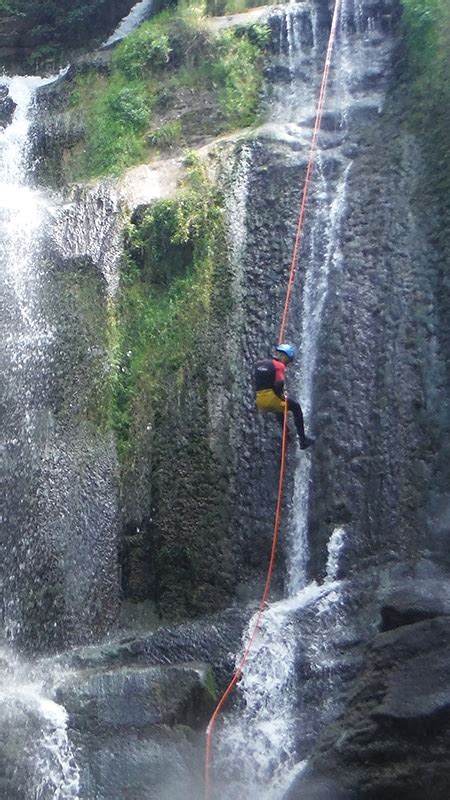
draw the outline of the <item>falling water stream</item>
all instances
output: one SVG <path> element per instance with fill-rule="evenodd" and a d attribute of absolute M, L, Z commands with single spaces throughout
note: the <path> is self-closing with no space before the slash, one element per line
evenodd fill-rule
<path fill-rule="evenodd" d="M 53 334 L 40 310 L 40 274 L 34 259 L 39 240 L 39 234 L 48 201 L 44 196 L 27 185 L 25 163 L 29 123 L 29 113 L 34 91 L 51 80 L 34 77 L 3 78 L 16 105 L 13 121 L 0 135 L 0 227 L 2 239 L 1 272 L 1 292 L 5 305 L 2 359 L 3 391 L 12 401 L 4 404 L 15 417 L 4 420 L 6 465 L 8 500 L 5 518 L 6 541 L 2 542 L 2 563 L 6 573 L 2 576 L 4 636 L 13 643 L 21 628 L 20 597 L 20 577 L 32 555 L 26 544 L 9 546 L 9 532 L 16 524 L 15 510 L 23 501 L 19 476 L 29 481 L 35 467 L 36 440 L 43 435 L 42 413 L 36 400 L 36 376 L 44 373 Z M 7 733 L 10 750 L 17 748 L 17 765 L 12 784 L 20 796 L 36 800 L 71 800 L 78 797 L 79 775 L 67 733 L 67 716 L 65 710 L 47 695 L 43 676 L 37 676 L 35 670 L 18 659 L 5 644 L 0 654 L 0 728 Z M 8 569 L 11 557 L 15 563 L 14 571 Z M 15 465 L 8 472 L 8 463 Z"/>
<path fill-rule="evenodd" d="M 149 17 L 153 4 L 153 0 L 141 0 L 136 4 L 134 5 L 128 15 L 123 18 L 116 29 L 107 40 L 103 43 L 102 48 L 108 48 L 118 43 L 126 36 L 138 27 L 143 21 Z"/>

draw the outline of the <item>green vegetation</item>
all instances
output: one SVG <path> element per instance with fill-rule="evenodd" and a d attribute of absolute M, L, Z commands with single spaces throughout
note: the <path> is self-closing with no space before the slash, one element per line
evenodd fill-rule
<path fill-rule="evenodd" d="M 256 121 L 263 77 L 264 58 L 269 39 L 269 31 L 266 26 L 256 25 L 226 30 L 216 37 L 212 34 L 199 11 L 188 7 L 183 7 L 173 11 L 166 11 L 144 24 L 114 51 L 110 74 L 105 76 L 93 71 L 77 76 L 71 96 L 72 112 L 83 117 L 86 128 L 84 147 L 74 148 L 67 158 L 66 173 L 67 178 L 84 178 L 119 172 L 126 167 L 143 160 L 150 149 L 170 147 L 184 140 L 183 117 L 171 118 L 171 110 L 182 92 L 189 92 L 190 102 L 201 105 L 201 96 L 208 96 L 209 110 L 205 116 L 205 124 L 211 124 L 211 105 L 215 111 L 215 133 L 252 124 Z"/>
<path fill-rule="evenodd" d="M 165 123 L 157 129 L 150 132 L 147 138 L 148 144 L 152 147 L 160 147 L 167 148 L 173 146 L 178 142 L 179 144 L 182 140 L 182 124 L 178 119 Z"/>
<path fill-rule="evenodd" d="M 447 0 L 403 0 L 404 8 L 404 23 L 410 74 L 412 81 L 411 93 L 412 125 L 423 134 L 429 150 L 429 159 L 434 187 L 441 195 L 446 194 L 450 201 L 450 60 L 448 54 L 450 50 L 450 6 Z"/>
<path fill-rule="evenodd" d="M 112 420 L 123 465 L 132 459 L 134 444 L 143 420 L 153 419 L 155 411 L 167 402 L 167 393 L 174 393 L 183 382 L 185 370 L 212 314 L 217 315 L 225 311 L 226 298 L 216 293 L 216 277 L 223 267 L 224 250 L 222 213 L 223 207 L 222 197 L 208 179 L 205 167 L 194 155 L 187 159 L 187 176 L 177 198 L 162 200 L 149 207 L 129 225 L 126 241 L 126 256 L 117 311 L 114 394 Z"/>

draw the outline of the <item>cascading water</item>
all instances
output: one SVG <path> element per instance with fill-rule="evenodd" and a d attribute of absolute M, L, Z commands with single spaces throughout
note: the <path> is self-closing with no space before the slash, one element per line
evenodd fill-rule
<path fill-rule="evenodd" d="M 310 455 L 301 455 L 295 476 L 288 565 L 288 599 L 273 604 L 264 615 L 262 626 L 239 686 L 239 708 L 218 732 L 217 761 L 218 798 L 242 796 L 278 800 L 304 765 L 310 743 L 321 727 L 335 715 L 340 705 L 340 647 L 350 626 L 344 608 L 345 583 L 338 581 L 339 556 L 345 544 L 346 530 L 336 527 L 330 540 L 325 583 L 307 585 L 309 487 L 311 471 Z M 376 51 L 382 39 L 375 20 L 367 16 L 362 3 L 348 0 L 343 6 L 325 113 L 300 258 L 301 308 L 297 302 L 293 313 L 301 315 L 301 327 L 291 318 L 291 336 L 301 334 L 296 387 L 309 425 L 314 407 L 315 375 L 323 310 L 326 302 L 330 274 L 337 275 L 342 268 L 342 255 L 339 245 L 351 163 L 346 147 L 353 119 L 364 113 L 378 113 L 382 103 L 384 82 L 380 66 L 386 53 Z M 276 137 L 297 147 L 308 147 L 326 41 L 319 41 L 318 5 L 291 3 L 287 9 L 275 12 L 275 21 L 279 26 L 280 55 L 271 96 L 275 111 L 271 125 Z M 368 71 L 378 78 L 369 94 L 362 82 Z M 311 677 L 306 687 L 298 686 L 296 676 L 304 672 Z"/>
<path fill-rule="evenodd" d="M 26 185 L 24 163 L 29 124 L 29 109 L 35 89 L 48 81 L 32 77 L 6 79 L 10 95 L 17 106 L 12 122 L 0 135 L 0 221 L 2 241 L 1 272 L 1 292 L 4 302 L 2 341 L 3 341 L 3 413 L 5 437 L 5 475 L 8 501 L 4 523 L 7 537 L 18 525 L 18 509 L 26 503 L 27 489 L 33 482 L 39 470 L 37 439 L 45 434 L 48 418 L 35 399 L 39 391 L 37 384 L 45 372 L 53 333 L 43 317 L 40 305 L 40 292 L 41 274 L 34 261 L 34 254 L 38 245 L 42 220 L 46 205 L 46 199 Z M 3 581 L 4 593 L 3 600 L 5 627 L 8 637 L 14 638 L 20 627 L 17 584 L 18 576 L 26 570 L 26 546 L 18 543 L 16 538 L 9 548 L 6 539 L 3 565 L 8 572 Z M 10 555 L 19 563 L 19 569 L 8 570 Z"/>
<path fill-rule="evenodd" d="M 0 712 L 2 753 L 10 757 L 15 766 L 13 776 L 8 783 L 10 793 L 8 797 L 26 800 L 77 800 L 79 793 L 79 773 L 67 731 L 67 714 L 64 708 L 48 697 L 43 676 L 39 678 L 35 670 L 21 663 L 8 652 L 4 651 L 0 653 Z M 2 740 L 7 737 L 7 744 Z"/>
<path fill-rule="evenodd" d="M 3 78 L 16 107 L 12 123 L 0 134 L 0 229 L 2 240 L 1 271 L 1 294 L 4 302 L 3 325 L 3 417 L 5 437 L 7 503 L 3 520 L 2 559 L 4 573 L 2 577 L 3 635 L 11 641 L 22 637 L 24 592 L 28 591 L 27 571 L 34 556 L 32 529 L 22 524 L 24 508 L 40 468 L 40 460 L 50 422 L 48 413 L 40 404 L 39 376 L 46 376 L 53 335 L 41 307 L 42 274 L 35 259 L 48 200 L 26 185 L 26 149 L 29 126 L 29 111 L 35 89 L 52 80 L 32 77 Z M 1 728 L 10 744 L 1 748 L 17 764 L 8 789 L 21 798 L 72 800 L 78 796 L 79 777 L 67 733 L 67 716 L 64 709 L 46 694 L 43 677 L 39 679 L 6 648 L 0 655 Z"/>
<path fill-rule="evenodd" d="M 111 466 L 102 449 L 98 469 L 92 469 L 93 459 L 69 461 L 75 444 L 89 450 L 90 440 L 75 433 L 85 423 L 78 408 L 77 379 L 70 384 L 64 424 L 48 399 L 54 395 L 51 372 L 60 370 L 59 308 L 51 315 L 40 291 L 50 272 L 61 277 L 60 294 L 68 288 L 69 303 L 77 301 L 75 273 L 82 274 L 81 284 L 95 276 L 109 299 L 117 290 L 116 250 L 120 239 L 112 221 L 119 212 L 106 184 L 87 190 L 75 189 L 66 205 L 55 209 L 45 195 L 27 187 L 24 162 L 33 80 L 11 78 L 10 89 L 18 107 L 12 124 L 0 136 L 0 168 L 4 191 L 0 202 L 3 274 L 1 291 L 5 302 L 4 401 L 9 465 L 7 535 L 2 546 L 4 616 L 8 640 L 36 643 L 25 628 L 30 618 L 39 618 L 32 632 L 39 631 L 42 618 L 59 631 L 66 610 L 75 636 L 83 620 L 85 638 L 92 637 L 92 619 L 105 618 L 109 605 L 101 591 L 86 594 L 115 570 L 114 511 L 110 481 L 101 497 L 100 478 Z M 339 710 L 340 650 L 351 627 L 342 602 L 347 588 L 339 573 L 340 559 L 352 530 L 336 525 L 330 540 L 325 582 L 307 584 L 307 549 L 310 453 L 298 459 L 289 537 L 287 598 L 270 606 L 241 683 L 239 708 L 219 730 L 215 763 L 217 798 L 279 800 L 294 776 L 304 767 L 313 738 Z M 352 164 L 350 129 L 358 114 L 377 113 L 381 103 L 377 23 L 367 18 L 362 5 L 347 1 L 342 12 L 340 35 L 311 196 L 299 270 L 300 293 L 294 304 L 289 336 L 301 342 L 297 387 L 312 434 L 314 430 L 314 396 L 323 310 L 326 305 L 330 277 L 343 268 L 339 244 Z M 48 667 L 26 668 L 7 649 L 0 659 L 1 728 L 9 739 L 2 748 L 17 766 L 12 800 L 74 800 L 79 796 L 120 797 L 121 787 L 110 789 L 117 777 L 102 781 L 112 762 L 133 764 L 140 782 L 143 764 L 149 765 L 149 781 L 161 763 L 160 743 L 148 756 L 149 744 L 139 729 L 123 763 L 118 756 L 128 733 L 113 746 L 109 737 L 95 750 L 94 767 L 88 766 L 84 740 L 79 753 L 81 781 L 68 735 L 66 711 L 51 699 L 55 679 Z M 310 1 L 276 11 L 272 20 L 278 20 L 279 62 L 273 73 L 274 112 L 266 128 L 299 163 L 308 148 L 323 57 L 328 3 Z M 233 182 L 226 208 L 230 232 L 229 247 L 235 305 L 225 346 L 230 364 L 249 357 L 239 338 L 246 321 L 244 255 L 254 244 L 254 231 L 245 216 L 251 207 L 254 172 L 265 167 L 253 160 L 265 133 L 257 143 L 245 142 L 233 167 Z M 129 703 L 125 693 L 106 715 L 107 724 L 122 732 L 121 703 Z M 42 525 L 36 538 L 35 498 L 43 491 L 47 525 Z M 48 263 L 37 255 L 48 219 L 52 227 Z M 146 3 L 134 7 L 123 33 L 135 26 Z M 77 324 L 76 311 L 70 321 L 72 339 L 82 340 L 84 332 Z M 56 602 L 44 592 L 54 589 L 54 573 L 60 581 Z M 223 401 L 221 392 L 210 391 L 211 408 Z M 101 512 L 89 519 L 94 493 Z M 371 64 L 370 93 L 363 85 Z M 183 767 L 181 796 L 187 796 Z M 73 487 L 86 476 L 77 496 Z M 221 416 L 211 412 L 211 428 Z M 242 442 L 236 435 L 236 459 Z M 118 595 L 117 583 L 107 597 Z M 87 336 L 90 354 L 96 349 Z M 98 302 L 94 317 L 102 310 Z"/>

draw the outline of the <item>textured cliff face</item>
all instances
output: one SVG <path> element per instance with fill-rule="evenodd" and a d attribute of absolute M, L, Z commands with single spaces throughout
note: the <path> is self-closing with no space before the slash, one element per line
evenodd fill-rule
<path fill-rule="evenodd" d="M 309 757 L 307 771 L 298 777 L 286 798 L 310 797 L 319 800 L 357 798 L 447 796 L 450 784 L 443 754 L 448 730 L 448 703 L 445 673 L 448 656 L 447 616 L 448 574 L 448 510 L 447 405 L 447 297 L 444 265 L 448 259 L 446 236 L 438 233 L 446 207 L 430 187 L 426 153 L 430 143 L 411 133 L 405 95 L 393 82 L 381 114 L 369 108 L 350 111 L 343 155 L 350 158 L 337 268 L 331 272 L 323 317 L 313 401 L 315 425 L 319 435 L 314 453 L 309 508 L 309 575 L 324 578 L 329 536 L 338 525 L 345 531 L 338 574 L 345 579 L 326 640 L 332 678 L 328 684 L 300 643 L 298 668 L 300 705 L 297 715 L 298 753 Z M 378 79 L 375 72 L 362 78 L 373 89 Z M 310 734 L 319 741 L 311 749 Z"/>
<path fill-rule="evenodd" d="M 278 429 L 254 415 L 251 372 L 253 359 L 269 351 L 280 300 L 279 281 L 283 271 L 272 259 L 266 243 L 268 221 L 262 222 L 264 213 L 275 223 L 275 215 L 267 188 L 277 175 L 277 163 L 270 164 L 271 156 L 255 143 L 240 145 L 230 157 L 232 168 L 223 178 L 227 198 L 225 244 L 228 252 L 216 252 L 220 269 L 214 275 L 214 298 L 203 328 L 181 370 L 168 379 L 163 396 L 156 399 L 156 408 L 146 412 L 141 425 L 153 419 L 152 431 L 147 434 L 148 451 L 140 450 L 144 472 L 139 465 L 124 488 L 126 514 L 130 520 L 125 547 L 125 590 L 132 597 L 135 591 L 155 599 L 163 616 L 193 615 L 226 605 L 237 592 L 240 597 L 252 597 L 269 553 L 278 467 Z M 138 578 L 143 571 L 146 576 L 147 588 Z M 289 174 L 282 178 L 286 195 Z M 250 232 L 245 221 L 250 213 L 252 220 Z M 248 208 L 255 200 L 264 206 Z M 255 244 L 258 249 L 258 263 L 255 268 Z M 258 294 L 264 284 L 264 301 Z M 136 474 L 145 480 L 136 484 Z"/>
<path fill-rule="evenodd" d="M 436 248 L 431 226 L 438 209 L 431 204 L 425 215 L 416 202 L 427 176 L 419 142 L 410 135 L 404 122 L 400 98 L 396 96 L 388 105 L 381 119 L 370 124 L 356 139 L 357 157 L 349 175 L 347 208 L 342 242 L 343 268 L 332 279 L 324 317 L 323 336 L 316 392 L 317 419 L 321 434 L 314 471 L 314 488 L 311 498 L 311 530 L 313 575 L 324 565 L 324 545 L 333 524 L 344 524 L 350 531 L 344 569 L 361 568 L 369 561 L 426 554 L 437 560 L 446 559 L 446 544 L 433 515 L 447 504 L 440 488 L 449 465 L 439 452 L 447 422 L 441 407 L 446 358 L 441 346 L 439 285 L 445 254 Z"/>

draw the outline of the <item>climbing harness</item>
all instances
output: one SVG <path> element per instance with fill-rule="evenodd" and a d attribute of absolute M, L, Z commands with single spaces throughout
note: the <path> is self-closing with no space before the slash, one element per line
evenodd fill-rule
<path fill-rule="evenodd" d="M 218 702 L 209 721 L 206 731 L 205 766 L 204 777 L 204 800 L 211 800 L 211 771 L 213 735 L 218 716 L 227 699 L 240 679 L 261 624 L 261 619 L 267 604 L 275 562 L 281 515 L 285 467 L 287 431 L 287 404 L 285 404 L 284 412 L 279 479 L 271 552 L 264 588 L 250 636 L 240 660 L 229 683 Z M 279 344 L 283 342 L 289 311 L 291 297 L 295 278 L 306 210 L 321 124 L 333 50 L 342 0 L 335 0 L 333 13 L 318 101 L 316 115 L 299 209 L 285 301 L 278 339 Z"/>

